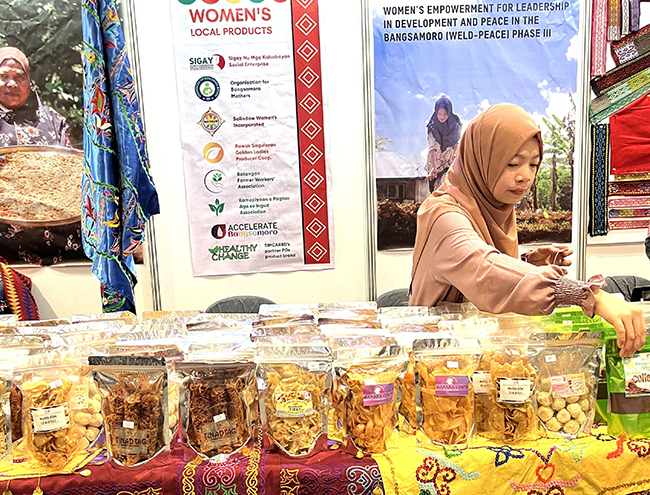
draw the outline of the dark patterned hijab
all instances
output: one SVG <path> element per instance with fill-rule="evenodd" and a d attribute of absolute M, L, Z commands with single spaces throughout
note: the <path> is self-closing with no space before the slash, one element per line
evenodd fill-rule
<path fill-rule="evenodd" d="M 444 94 L 435 103 L 434 111 L 427 125 L 428 132 L 433 135 L 433 137 L 440 145 L 442 153 L 448 148 L 455 146 L 459 141 L 461 134 L 462 125 L 458 116 L 453 114 L 452 103 Z M 442 107 L 447 111 L 448 119 L 443 123 L 438 120 L 438 112 Z"/>

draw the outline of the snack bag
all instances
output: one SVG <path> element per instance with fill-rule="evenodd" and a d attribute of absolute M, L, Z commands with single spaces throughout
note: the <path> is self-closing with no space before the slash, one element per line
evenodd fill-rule
<path fill-rule="evenodd" d="M 60 472 L 73 457 L 81 450 L 88 447 L 88 443 L 80 441 L 75 408 L 78 403 L 75 388 L 80 381 L 84 372 L 77 363 L 63 363 L 51 352 L 42 361 L 19 373 L 18 386 L 23 396 L 22 413 L 22 422 L 23 442 L 27 450 L 42 467 L 43 471 L 49 474 Z M 48 362 L 52 364 L 42 364 Z"/>
<path fill-rule="evenodd" d="M 202 457 L 219 462 L 224 461 L 228 456 L 242 448 L 250 440 L 252 433 L 251 414 L 246 392 L 255 379 L 255 367 L 253 363 L 235 362 L 181 362 L 176 365 L 176 371 L 181 387 L 181 410 L 183 429 L 183 441 Z"/>
<path fill-rule="evenodd" d="M 338 419 L 343 425 L 343 429 L 358 449 L 365 453 L 381 453 L 394 443 L 390 440 L 396 433 L 400 394 L 400 382 L 408 363 L 401 346 L 392 344 L 390 340 L 369 337 L 365 339 L 343 339 L 333 344 L 336 396 Z"/>
<path fill-rule="evenodd" d="M 418 444 L 459 445 L 466 446 L 474 429 L 474 398 L 472 377 L 481 359 L 483 353 L 476 339 L 441 339 L 415 340 L 413 344 L 413 355 L 415 359 L 416 379 L 416 405 L 421 413 L 418 417 L 419 431 L 425 434 L 417 436 Z"/>
<path fill-rule="evenodd" d="M 538 373 L 538 382 L 534 397 L 534 403 L 537 416 L 546 430 L 572 439 L 583 433 L 589 432 L 595 415 L 597 386 L 600 363 L 600 352 L 602 344 L 602 334 L 591 332 L 585 333 L 552 333 L 538 334 L 534 337 L 541 339 L 540 344 L 531 344 L 529 348 L 530 358 Z"/>
<path fill-rule="evenodd" d="M 256 358 L 261 419 L 263 427 L 264 448 L 270 449 L 275 445 L 283 452 L 291 457 L 307 455 L 325 448 L 325 435 L 327 431 L 327 415 L 329 407 L 332 375 L 331 351 L 325 345 L 279 345 L 259 346 Z"/>
<path fill-rule="evenodd" d="M 482 401 L 483 411 L 479 414 L 487 416 L 487 420 L 483 421 L 482 425 L 485 429 L 479 431 L 480 435 L 508 444 L 531 439 L 537 436 L 539 426 L 532 403 L 532 397 L 537 381 L 537 375 L 527 358 L 527 344 L 518 344 L 504 343 L 484 346 L 484 354 L 482 360 L 489 363 L 490 381 L 486 399 Z M 477 417 L 483 420 L 484 418 L 477 413 Z M 479 405 L 477 400 L 477 410 Z"/>
<path fill-rule="evenodd" d="M 12 441 L 11 430 L 11 419 L 10 396 L 10 391 L 12 387 L 11 374 L 11 370 L 7 369 L 0 369 L 0 461 L 11 454 Z"/>
<path fill-rule="evenodd" d="M 109 453 L 112 459 L 120 465 L 129 466 L 144 464 L 160 452 L 169 448 L 168 427 L 168 398 L 167 371 L 164 358 L 145 356 L 89 356 L 88 360 L 103 399 L 102 410 L 104 415 Z"/>
<path fill-rule="evenodd" d="M 650 438 L 650 335 L 648 335 L 642 348 L 631 357 L 621 358 L 616 338 L 608 338 L 605 343 L 607 380 L 608 387 L 609 403 L 608 434 L 617 437 L 623 435 L 629 438 Z"/>

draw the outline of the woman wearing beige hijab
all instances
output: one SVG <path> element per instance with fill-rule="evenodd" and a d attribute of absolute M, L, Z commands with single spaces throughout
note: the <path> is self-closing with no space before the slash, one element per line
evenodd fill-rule
<path fill-rule="evenodd" d="M 641 310 L 599 289 L 602 284 L 602 276 L 593 277 L 588 283 L 565 278 L 563 267 L 571 263 L 564 258 L 572 251 L 558 246 L 538 248 L 526 254 L 526 262 L 519 259 L 514 205 L 521 200 L 532 184 L 542 159 L 543 149 L 541 134 L 533 119 L 520 107 L 508 103 L 490 107 L 472 120 L 461 139 L 456 159 L 448 172 L 445 182 L 420 206 L 413 262 L 410 304 L 432 306 L 442 302 L 459 302 L 468 300 L 482 310 L 494 313 L 514 312 L 529 315 L 550 313 L 560 304 L 580 305 L 588 315 L 598 314 L 615 327 L 622 355 L 631 355 L 645 343 L 645 327 Z"/>

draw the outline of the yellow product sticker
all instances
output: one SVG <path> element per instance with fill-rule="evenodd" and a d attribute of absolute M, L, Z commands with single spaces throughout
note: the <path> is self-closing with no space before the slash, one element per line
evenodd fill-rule
<path fill-rule="evenodd" d="M 88 407 L 89 399 L 89 389 L 87 384 L 79 384 L 73 386 L 70 393 L 70 408 L 74 410 L 86 409 Z"/>
<path fill-rule="evenodd" d="M 301 418 L 309 416 L 314 413 L 311 392 L 307 391 L 289 391 L 287 392 L 278 392 L 275 394 L 276 410 L 276 414 L 278 418 Z"/>

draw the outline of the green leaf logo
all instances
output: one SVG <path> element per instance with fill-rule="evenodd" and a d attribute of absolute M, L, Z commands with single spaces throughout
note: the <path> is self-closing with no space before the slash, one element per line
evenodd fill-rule
<path fill-rule="evenodd" d="M 225 203 L 220 203 L 219 199 L 215 199 L 215 203 L 214 204 L 210 204 L 208 205 L 211 211 L 215 213 L 217 217 L 218 215 L 224 211 L 225 205 Z"/>

